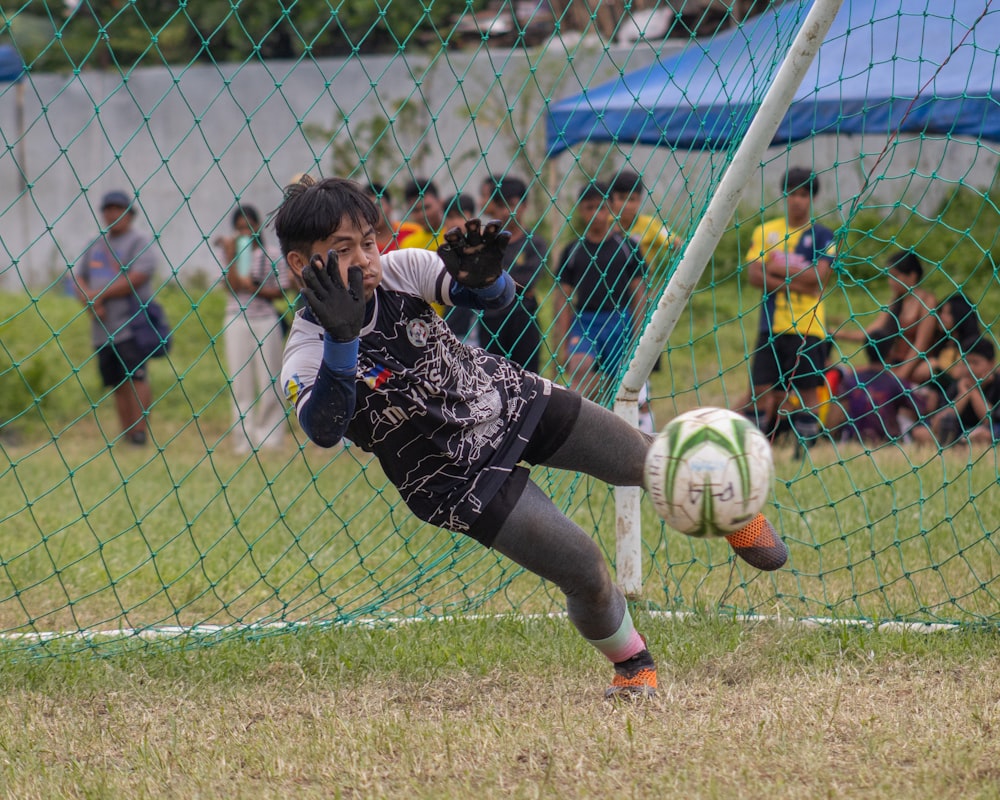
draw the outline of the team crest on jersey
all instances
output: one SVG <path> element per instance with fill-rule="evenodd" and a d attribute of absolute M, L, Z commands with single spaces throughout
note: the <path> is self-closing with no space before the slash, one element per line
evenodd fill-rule
<path fill-rule="evenodd" d="M 411 344 L 417 347 L 423 347 L 428 343 L 430 329 L 428 324 L 421 319 L 411 319 L 406 327 L 407 336 Z"/>

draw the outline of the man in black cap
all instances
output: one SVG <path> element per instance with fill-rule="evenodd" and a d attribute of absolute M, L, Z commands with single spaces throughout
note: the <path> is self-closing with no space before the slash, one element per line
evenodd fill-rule
<path fill-rule="evenodd" d="M 133 197 L 116 189 L 105 194 L 101 202 L 102 230 L 73 268 L 77 296 L 92 312 L 91 339 L 96 352 L 99 371 L 104 386 L 113 389 L 116 409 L 125 441 L 138 446 L 146 444 L 148 411 L 152 398 L 145 356 L 139 350 L 128 324 L 138 312 L 140 304 L 148 301 L 152 293 L 151 279 L 157 265 L 150 237 L 134 229 Z"/>

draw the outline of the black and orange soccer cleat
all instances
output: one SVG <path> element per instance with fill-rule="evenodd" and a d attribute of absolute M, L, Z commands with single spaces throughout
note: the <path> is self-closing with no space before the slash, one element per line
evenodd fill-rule
<path fill-rule="evenodd" d="M 657 685 L 657 675 L 655 663 L 648 649 L 645 649 L 628 660 L 614 664 L 615 674 L 611 685 L 605 692 L 605 697 L 609 699 L 627 699 L 653 697 L 656 693 Z"/>
<path fill-rule="evenodd" d="M 779 569 L 788 561 L 788 548 L 778 534 L 773 526 L 761 512 L 747 525 L 725 537 L 737 555 L 753 567 L 765 571 L 771 571 Z"/>

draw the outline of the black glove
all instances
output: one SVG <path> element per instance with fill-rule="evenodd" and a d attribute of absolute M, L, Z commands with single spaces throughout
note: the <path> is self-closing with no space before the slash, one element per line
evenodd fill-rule
<path fill-rule="evenodd" d="M 348 271 L 348 287 L 343 284 L 337 254 L 330 250 L 325 265 L 321 256 L 315 255 L 302 273 L 303 288 L 302 293 L 316 319 L 335 342 L 346 342 L 358 338 L 363 325 L 366 305 L 363 288 L 363 272 L 360 266 L 349 266 Z"/>
<path fill-rule="evenodd" d="M 503 272 L 502 262 L 504 253 L 511 237 L 510 232 L 501 230 L 501 223 L 495 220 L 487 222 L 482 230 L 479 218 L 466 221 L 464 234 L 459 227 L 451 228 L 445 235 L 445 243 L 438 248 L 438 253 L 452 278 L 462 285 L 475 289 L 492 285 Z"/>

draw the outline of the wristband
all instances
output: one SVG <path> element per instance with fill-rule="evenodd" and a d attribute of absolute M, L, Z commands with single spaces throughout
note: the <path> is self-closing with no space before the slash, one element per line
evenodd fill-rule
<path fill-rule="evenodd" d="M 478 288 L 466 287 L 477 296 L 482 299 L 487 301 L 496 299 L 503 295 L 506 290 L 506 282 L 512 280 L 507 272 L 502 272 L 495 282 L 485 287 Z"/>
<path fill-rule="evenodd" d="M 323 338 L 323 362 L 333 371 L 337 373 L 354 373 L 357 367 L 359 347 L 360 342 L 358 338 L 345 342 L 334 341 L 327 332 Z"/>

